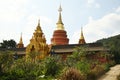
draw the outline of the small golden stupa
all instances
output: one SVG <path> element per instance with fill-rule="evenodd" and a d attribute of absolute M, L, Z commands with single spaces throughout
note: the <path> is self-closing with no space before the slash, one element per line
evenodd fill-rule
<path fill-rule="evenodd" d="M 79 44 L 86 44 L 86 41 L 85 41 L 82 28 L 81 29 L 81 35 L 79 40 Z"/>
<path fill-rule="evenodd" d="M 21 35 L 19 43 L 17 44 L 17 48 L 24 48 L 23 40 L 22 39 L 22 32 Z"/>

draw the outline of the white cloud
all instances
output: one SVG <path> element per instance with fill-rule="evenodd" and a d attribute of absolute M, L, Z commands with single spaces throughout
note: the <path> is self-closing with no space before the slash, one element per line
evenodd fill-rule
<path fill-rule="evenodd" d="M 94 0 L 87 0 L 88 5 L 89 4 L 92 4 L 96 1 Z"/>
<path fill-rule="evenodd" d="M 116 12 L 120 13 L 120 5 L 116 10 Z"/>
<path fill-rule="evenodd" d="M 19 21 L 23 16 L 24 18 L 25 13 L 24 6 L 26 4 L 27 0 L 0 0 L 0 21 L 10 22 L 14 22 Z"/>
<path fill-rule="evenodd" d="M 101 7 L 100 4 L 96 3 L 95 6 L 96 8 L 100 8 Z"/>
<path fill-rule="evenodd" d="M 120 14 L 113 13 L 109 13 L 111 14 L 106 15 L 101 18 L 97 20 L 93 20 L 93 18 L 91 22 L 91 19 L 88 24 L 87 24 L 83 27 L 84 29 L 84 34 L 86 41 L 86 42 L 90 43 L 88 42 L 93 42 L 99 39 L 105 38 L 119 34 L 120 34 Z M 80 35 L 80 30 L 78 31 L 76 31 L 73 36 L 73 39 L 75 39 L 71 41 L 72 44 L 74 40 L 77 40 L 78 41 L 80 37 L 76 37 L 79 35 Z M 90 19 L 92 18 L 91 16 Z"/>
<path fill-rule="evenodd" d="M 93 21 L 93 17 L 91 16 L 89 16 L 88 19 L 89 23 Z"/>
<path fill-rule="evenodd" d="M 87 0 L 87 6 L 89 7 L 100 8 L 102 6 L 94 0 Z"/>
<path fill-rule="evenodd" d="M 0 37 L 1 35 L 0 40 L 1 43 L 3 39 L 6 40 L 13 39 L 17 42 L 19 42 L 19 39 L 21 31 L 23 26 L 20 26 L 23 24 L 24 26 L 23 18 L 24 20 L 27 13 L 26 12 L 26 5 L 28 0 L 0 0 L 0 29 L 1 27 L 0 32 Z"/>
<path fill-rule="evenodd" d="M 43 32 L 45 32 L 43 29 L 43 27 L 46 27 L 51 25 L 52 24 L 53 24 L 52 20 L 45 16 L 43 16 L 37 15 L 37 14 L 36 10 L 35 13 L 32 9 L 33 12 L 34 13 L 29 13 L 31 12 L 31 8 L 34 8 L 32 7 L 34 6 L 30 7 L 30 9 L 27 7 L 29 7 L 28 4 L 31 5 L 32 5 L 29 1 L 30 0 L 0 0 L 0 29 L 1 27 L 0 32 L 0 43 L 3 39 L 7 40 L 5 39 L 9 40 L 7 39 L 12 39 L 12 38 L 16 40 L 16 42 L 19 42 L 19 37 L 21 36 L 19 36 L 22 31 L 23 35 L 23 40 L 26 46 L 28 44 L 38 23 L 38 19 L 40 19 L 40 21 Z M 47 28 L 49 31 L 47 31 L 48 34 L 50 34 L 49 32 L 51 29 L 53 27 L 49 27 Z"/>

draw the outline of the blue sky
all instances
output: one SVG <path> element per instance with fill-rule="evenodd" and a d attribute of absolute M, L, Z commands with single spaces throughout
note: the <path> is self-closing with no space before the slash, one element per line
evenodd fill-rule
<path fill-rule="evenodd" d="M 48 44 L 50 44 L 50 39 L 52 38 L 53 32 L 54 31 L 56 27 L 56 23 L 58 19 L 58 9 L 61 2 L 62 10 L 63 8 L 62 14 L 62 18 L 64 25 L 65 29 L 67 32 L 68 38 L 70 39 L 69 43 L 72 44 L 78 43 L 80 36 L 81 27 L 83 27 L 83 30 L 85 38 L 87 43 L 93 42 L 99 39 L 105 38 L 119 34 L 120 34 L 120 0 L 0 0 L 0 42 L 2 42 L 2 40 L 6 40 L 13 39 L 17 42 L 19 42 L 19 39 L 22 31 L 23 37 L 23 41 L 25 45 L 26 46 L 29 42 L 38 23 L 38 19 L 40 19 L 41 27 L 46 38 Z"/>

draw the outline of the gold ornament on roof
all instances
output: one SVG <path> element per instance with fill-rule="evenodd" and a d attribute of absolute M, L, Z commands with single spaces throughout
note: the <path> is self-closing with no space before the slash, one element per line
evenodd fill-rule
<path fill-rule="evenodd" d="M 59 14 L 58 22 L 56 23 L 57 25 L 57 30 L 64 30 L 64 25 L 62 21 L 61 11 L 62 13 L 62 11 L 61 4 L 58 10 Z"/>
<path fill-rule="evenodd" d="M 85 44 L 86 43 L 84 37 L 82 27 L 81 28 L 81 35 L 79 40 L 79 44 Z"/>

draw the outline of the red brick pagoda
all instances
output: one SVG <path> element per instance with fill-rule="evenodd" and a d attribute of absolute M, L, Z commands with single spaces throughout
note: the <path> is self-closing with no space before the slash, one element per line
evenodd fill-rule
<path fill-rule="evenodd" d="M 56 22 L 57 27 L 53 34 L 53 38 L 51 38 L 51 44 L 54 45 L 65 45 L 69 43 L 69 39 L 67 38 L 67 34 L 65 30 L 64 29 L 64 24 L 63 24 L 61 15 L 62 9 L 60 5 L 58 12 L 59 10 L 59 18 L 57 24 Z"/>

